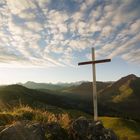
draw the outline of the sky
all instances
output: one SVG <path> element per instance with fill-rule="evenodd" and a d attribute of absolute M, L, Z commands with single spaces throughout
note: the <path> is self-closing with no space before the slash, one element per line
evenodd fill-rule
<path fill-rule="evenodd" d="M 78 62 L 91 60 L 91 48 L 94 47 L 96 59 L 102 59 L 111 58 L 112 62 L 101 64 L 96 64 L 97 81 L 113 81 L 132 73 L 140 77 L 140 4 L 140 0 L 0 0 L 0 84 L 13 84 L 19 82 L 33 81 L 38 82 L 54 83 L 61 82 L 88 81 L 92 80 L 92 65 L 78 66 Z"/>

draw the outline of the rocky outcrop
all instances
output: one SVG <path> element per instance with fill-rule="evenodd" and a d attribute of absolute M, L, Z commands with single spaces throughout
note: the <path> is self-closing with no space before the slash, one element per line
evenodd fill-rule
<path fill-rule="evenodd" d="M 60 126 L 61 125 L 55 122 L 51 122 L 53 123 L 48 123 L 46 126 L 46 136 L 47 140 L 68 140 L 68 136 L 67 131 Z"/>
<path fill-rule="evenodd" d="M 39 123 L 20 122 L 16 122 L 16 123 L 9 126 L 8 126 L 0 132 L 0 140 L 46 140 L 45 135 L 45 130 L 43 125 Z"/>
<path fill-rule="evenodd" d="M 75 140 L 118 140 L 118 138 L 114 132 L 110 129 L 106 129 L 103 125 L 101 121 L 94 122 L 93 120 L 89 120 L 84 117 L 81 117 L 79 118 L 72 123 L 69 130 L 70 139 Z"/>
<path fill-rule="evenodd" d="M 17 122 L 16 123 L 9 126 L 1 127 L 0 138 L 0 140 L 68 140 L 68 138 L 67 131 L 62 128 L 59 123 L 55 122 L 48 123 L 44 125 L 45 124 L 36 123 L 32 123 L 28 121 Z"/>
<path fill-rule="evenodd" d="M 3 129 L 0 133 L 0 140 L 118 140 L 118 138 L 113 131 L 104 127 L 101 121 L 93 122 L 95 121 L 87 119 L 84 117 L 80 117 L 72 122 L 70 125 L 69 129 L 65 130 L 67 129 L 62 128 L 60 124 L 56 122 L 53 122 L 45 124 L 26 122 L 17 122 L 9 126 L 7 126 L 3 127 Z"/>

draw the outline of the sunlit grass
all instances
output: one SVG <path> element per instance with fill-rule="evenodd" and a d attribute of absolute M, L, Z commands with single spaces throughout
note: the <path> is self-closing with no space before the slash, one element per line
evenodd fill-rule
<path fill-rule="evenodd" d="M 21 121 L 26 120 L 38 122 L 45 123 L 56 122 L 60 123 L 62 127 L 66 128 L 68 127 L 70 122 L 71 122 L 70 116 L 66 113 L 61 113 L 55 114 L 51 112 L 47 111 L 43 111 L 38 109 L 34 109 L 28 106 L 24 106 L 24 105 L 22 106 L 13 108 L 12 110 L 8 111 L 0 112 L 0 125 L 5 125 L 10 124 L 16 121 Z"/>
<path fill-rule="evenodd" d="M 25 121 L 40 122 L 46 124 L 52 122 L 56 122 L 60 124 L 62 128 L 68 129 L 72 121 L 80 116 L 85 116 L 90 119 L 93 119 L 93 116 L 87 114 L 79 111 L 73 110 L 67 110 L 60 112 L 55 113 L 38 109 L 34 109 L 28 106 L 21 105 L 18 107 L 16 107 L 11 110 L 1 111 L 0 114 L 0 126 L 12 124 L 17 121 L 22 121 L 27 120 Z M 102 120 L 103 123 L 106 128 L 111 128 L 120 138 L 120 140 L 140 140 L 140 124 L 134 121 L 130 120 L 123 119 L 115 117 L 101 117 L 98 119 Z"/>
<path fill-rule="evenodd" d="M 130 88 L 130 82 L 132 81 L 128 80 L 126 83 L 119 88 L 119 93 L 120 91 L 119 95 L 118 95 L 113 98 L 113 102 L 117 103 L 120 102 L 121 102 L 128 98 L 133 92 L 132 88 Z"/>
<path fill-rule="evenodd" d="M 100 119 L 102 120 L 104 125 L 106 128 L 110 128 L 114 130 L 116 134 L 120 137 L 120 140 L 140 140 L 140 124 L 136 122 L 131 120 L 127 120 L 119 118 L 111 117 L 101 117 Z"/>

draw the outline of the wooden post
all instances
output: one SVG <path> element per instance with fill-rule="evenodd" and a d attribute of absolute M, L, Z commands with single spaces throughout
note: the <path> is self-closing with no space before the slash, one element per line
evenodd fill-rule
<path fill-rule="evenodd" d="M 97 102 L 97 94 L 96 81 L 96 67 L 94 63 L 92 65 L 93 79 L 93 101 L 94 115 L 94 121 L 97 121 L 98 115 Z M 95 61 L 95 52 L 93 47 L 92 50 L 92 61 Z"/>

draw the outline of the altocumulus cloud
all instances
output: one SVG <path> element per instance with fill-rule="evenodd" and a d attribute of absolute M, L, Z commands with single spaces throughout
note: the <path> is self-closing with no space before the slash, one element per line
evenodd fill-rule
<path fill-rule="evenodd" d="M 97 0 L 62 0 L 58 1 L 54 0 L 1 0 L 0 3 L 0 66 L 35 67 L 66 66 L 74 66 L 78 54 L 82 52 L 83 57 L 90 57 L 86 50 L 94 46 L 96 48 L 97 56 L 100 57 L 120 57 L 125 60 L 129 62 L 140 63 L 140 58 L 139 54 L 140 50 L 139 44 L 140 44 L 140 0 L 103 0 L 105 1 Z"/>

